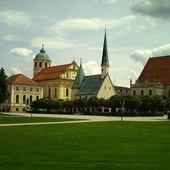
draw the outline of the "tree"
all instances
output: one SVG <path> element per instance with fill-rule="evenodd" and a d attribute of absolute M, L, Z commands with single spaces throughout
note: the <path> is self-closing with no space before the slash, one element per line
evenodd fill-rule
<path fill-rule="evenodd" d="M 8 87 L 6 79 L 7 77 L 5 73 L 5 71 L 2 67 L 0 70 L 0 107 L 3 102 L 5 102 L 8 98 L 9 100 L 9 94 Z"/>

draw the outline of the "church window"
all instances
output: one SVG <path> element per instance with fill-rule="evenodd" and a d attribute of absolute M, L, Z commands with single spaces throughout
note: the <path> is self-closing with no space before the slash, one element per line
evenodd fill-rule
<path fill-rule="evenodd" d="M 19 101 L 19 95 L 16 95 L 16 102 L 18 105 Z"/>
<path fill-rule="evenodd" d="M 57 88 L 55 88 L 54 93 L 55 98 L 57 95 Z"/>
<path fill-rule="evenodd" d="M 47 67 L 47 63 L 45 61 L 45 67 Z"/>
<path fill-rule="evenodd" d="M 39 67 L 42 67 L 42 62 L 39 62 Z"/>
<path fill-rule="evenodd" d="M 35 62 L 35 67 L 34 65 L 35 69 L 37 66 L 37 62 Z"/>
<path fill-rule="evenodd" d="M 67 87 L 66 92 L 66 96 L 69 96 L 69 89 Z"/>
<path fill-rule="evenodd" d="M 39 98 L 38 94 L 36 97 L 36 100 L 40 99 Z"/>

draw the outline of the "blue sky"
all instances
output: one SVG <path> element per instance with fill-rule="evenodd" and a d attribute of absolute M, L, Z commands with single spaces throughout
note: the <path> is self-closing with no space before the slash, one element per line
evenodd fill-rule
<path fill-rule="evenodd" d="M 43 44 L 46 51 L 52 61 L 52 65 L 58 65 L 70 63 L 74 60 L 79 64 L 81 57 L 86 75 L 91 75 L 100 73 L 100 69 L 105 27 L 107 30 L 107 39 L 110 67 L 110 76 L 114 85 L 121 86 L 128 86 L 132 77 L 133 84 L 140 74 L 149 57 L 154 57 L 166 55 L 170 55 L 170 35 L 169 31 L 170 25 L 170 0 L 92 0 L 43 0 L 35 1 L 31 0 L 27 1 L 19 0 L 0 0 L 0 47 L 1 51 L 0 56 L 0 67 L 4 68 L 7 75 L 9 76 L 13 74 L 22 73 L 31 78 L 33 74 L 33 60 L 35 56 L 40 50 Z"/>

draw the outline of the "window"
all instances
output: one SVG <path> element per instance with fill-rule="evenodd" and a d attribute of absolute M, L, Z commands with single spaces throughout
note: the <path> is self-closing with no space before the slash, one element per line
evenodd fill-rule
<path fill-rule="evenodd" d="M 18 105 L 19 101 L 19 95 L 16 95 L 16 102 Z"/>
<path fill-rule="evenodd" d="M 33 99 L 32 95 L 30 95 L 30 103 L 31 103 Z"/>
<path fill-rule="evenodd" d="M 40 99 L 39 98 L 39 96 L 36 96 L 36 100 Z"/>
<path fill-rule="evenodd" d="M 66 74 L 66 78 L 69 78 L 69 74 L 67 70 Z"/>
<path fill-rule="evenodd" d="M 30 91 L 33 91 L 33 87 L 30 87 Z"/>
<path fill-rule="evenodd" d="M 35 62 L 35 67 L 34 65 L 35 69 L 37 66 L 37 62 Z"/>
<path fill-rule="evenodd" d="M 149 90 L 149 95 L 152 95 L 152 90 Z"/>
<path fill-rule="evenodd" d="M 39 92 L 40 90 L 38 86 L 36 89 L 36 92 Z"/>
<path fill-rule="evenodd" d="M 39 62 L 39 67 L 42 67 L 42 62 Z"/>
<path fill-rule="evenodd" d="M 48 97 L 51 98 L 51 89 L 49 87 L 48 92 Z"/>
<path fill-rule="evenodd" d="M 23 87 L 23 91 L 26 91 L 26 87 Z"/>
<path fill-rule="evenodd" d="M 55 93 L 54 95 L 56 98 L 57 94 L 57 88 L 55 88 Z"/>
<path fill-rule="evenodd" d="M 141 95 L 144 95 L 144 90 L 141 90 Z"/>
<path fill-rule="evenodd" d="M 66 96 L 69 96 L 69 89 L 67 87 L 66 92 Z"/>
<path fill-rule="evenodd" d="M 136 91 L 134 89 L 133 93 L 134 97 L 136 95 Z"/>
<path fill-rule="evenodd" d="M 19 91 L 19 86 L 16 86 L 16 91 Z"/>
<path fill-rule="evenodd" d="M 23 95 L 23 104 L 26 104 L 26 95 Z"/>
<path fill-rule="evenodd" d="M 45 61 L 45 67 L 47 67 L 47 63 Z"/>

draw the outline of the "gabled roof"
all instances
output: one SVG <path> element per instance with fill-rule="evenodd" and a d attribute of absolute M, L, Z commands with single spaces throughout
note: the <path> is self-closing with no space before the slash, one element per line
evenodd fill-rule
<path fill-rule="evenodd" d="M 72 89 L 79 88 L 80 88 L 82 82 L 85 75 L 84 71 L 82 67 L 82 63 L 80 63 L 80 66 L 76 77 L 73 84 Z"/>
<path fill-rule="evenodd" d="M 7 83 L 10 84 L 25 85 L 38 86 L 39 84 L 38 83 L 34 81 L 22 74 L 15 74 L 17 75 L 13 75 L 7 78 Z"/>
<path fill-rule="evenodd" d="M 159 57 L 149 58 L 149 59 L 140 75 L 137 81 L 139 83 L 144 83 L 149 82 L 147 83 L 159 82 L 165 84 L 165 85 L 170 84 L 170 55 L 166 56 L 163 56 Z"/>
<path fill-rule="evenodd" d="M 100 75 L 84 76 L 83 80 L 81 84 L 81 86 L 77 92 L 76 95 L 96 95 L 99 91 L 104 81 L 104 77 L 103 79 L 101 79 L 101 75 L 99 74 Z"/>
<path fill-rule="evenodd" d="M 45 68 L 40 72 L 33 78 L 34 81 L 38 81 L 47 80 L 58 79 L 61 74 L 65 72 L 66 68 L 67 68 L 73 63 L 69 64 L 54 66 Z"/>

